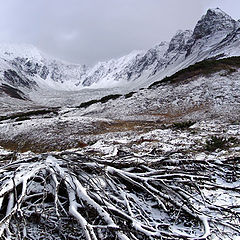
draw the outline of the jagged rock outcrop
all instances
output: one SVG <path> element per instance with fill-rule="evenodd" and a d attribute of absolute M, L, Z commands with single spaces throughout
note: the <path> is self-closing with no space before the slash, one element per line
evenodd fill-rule
<path fill-rule="evenodd" d="M 184 47 L 188 40 L 189 40 L 193 33 L 191 30 L 187 30 L 183 31 L 181 30 L 176 33 L 176 34 L 171 40 L 169 44 L 169 49 L 168 47 L 167 54 L 168 54 L 172 52 L 177 52 L 185 50 Z"/>
<path fill-rule="evenodd" d="M 18 87 L 25 87 L 30 89 L 38 84 L 34 83 L 36 82 L 30 80 L 23 76 L 19 76 L 19 74 L 15 71 L 10 69 L 5 71 L 4 72 L 4 79 L 5 81 L 13 86 Z"/>
<path fill-rule="evenodd" d="M 238 23 L 234 20 L 228 15 L 218 8 L 216 9 L 209 9 L 205 15 L 198 22 L 194 30 L 193 34 L 193 38 L 198 39 L 214 34 L 214 33 L 223 31 L 224 32 L 230 32 L 234 30 L 237 24 Z"/>

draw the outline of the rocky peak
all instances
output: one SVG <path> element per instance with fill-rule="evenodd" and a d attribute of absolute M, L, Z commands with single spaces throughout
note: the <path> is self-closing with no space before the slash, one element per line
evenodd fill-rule
<path fill-rule="evenodd" d="M 162 58 L 167 49 L 169 45 L 170 44 L 166 42 L 162 42 L 160 43 L 147 51 L 145 55 L 144 55 L 148 61 L 153 62 L 156 60 L 158 60 Z"/>
<path fill-rule="evenodd" d="M 168 53 L 174 51 L 180 51 L 182 50 L 184 46 L 190 38 L 192 36 L 193 32 L 190 30 L 184 30 L 186 31 L 179 30 L 174 36 L 171 40 L 169 46 L 168 50 L 167 51 Z"/>
<path fill-rule="evenodd" d="M 236 25 L 236 21 L 220 9 L 216 8 L 217 9 L 209 9 L 205 15 L 199 20 L 194 30 L 193 37 L 196 39 L 202 38 L 204 37 L 212 34 L 219 31 L 233 31 Z"/>

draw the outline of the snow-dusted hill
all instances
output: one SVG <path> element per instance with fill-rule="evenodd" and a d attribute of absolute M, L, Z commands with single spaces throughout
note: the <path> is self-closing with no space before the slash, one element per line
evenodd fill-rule
<path fill-rule="evenodd" d="M 220 58 L 240 55 L 240 23 L 232 18 L 221 10 L 217 9 L 209 9 L 205 15 L 198 21 L 194 30 L 178 31 L 169 43 L 163 42 L 146 51 L 135 51 L 118 59 L 113 59 L 105 62 L 101 62 L 92 67 L 87 67 L 83 65 L 72 64 L 51 58 L 34 47 L 26 45 L 18 45 L 2 44 L 0 47 L 0 82 L 27 93 L 40 89 L 46 91 L 52 90 L 77 91 L 85 87 L 98 88 L 110 88 L 114 87 L 133 88 L 138 88 L 149 85 L 153 82 L 162 78 L 190 65 L 207 58 Z"/>

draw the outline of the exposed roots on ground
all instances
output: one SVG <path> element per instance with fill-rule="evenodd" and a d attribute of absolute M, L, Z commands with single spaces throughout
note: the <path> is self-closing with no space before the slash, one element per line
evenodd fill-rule
<path fill-rule="evenodd" d="M 126 240 L 131 239 L 210 239 L 210 235 L 216 239 L 232 239 L 240 234 L 239 220 L 240 209 L 239 202 L 240 196 L 239 167 L 240 159 L 228 159 L 224 161 L 200 161 L 188 159 L 182 160 L 171 160 L 158 156 L 148 156 L 140 158 L 135 156 L 111 159 L 96 159 L 87 157 L 75 152 L 63 152 L 52 156 L 43 155 L 33 158 L 17 160 L 0 168 L 0 233 L 1 239 L 85 239 L 90 240 L 105 239 L 109 240 L 114 239 Z"/>

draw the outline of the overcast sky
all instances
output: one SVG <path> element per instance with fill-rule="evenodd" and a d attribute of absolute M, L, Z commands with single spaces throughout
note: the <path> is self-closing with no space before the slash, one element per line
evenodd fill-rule
<path fill-rule="evenodd" d="M 240 0 L 0 0 L 1 5 L 0 10 L 0 42 L 9 43 L 28 43 L 36 46 L 49 55 L 72 62 L 91 65 L 97 62 L 122 56 L 134 50 L 141 49 L 147 49 L 162 41 L 169 41 L 178 29 L 193 29 L 196 23 L 209 7 L 219 7 L 236 19 L 240 19 Z"/>

